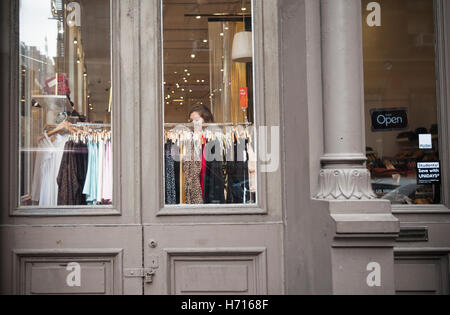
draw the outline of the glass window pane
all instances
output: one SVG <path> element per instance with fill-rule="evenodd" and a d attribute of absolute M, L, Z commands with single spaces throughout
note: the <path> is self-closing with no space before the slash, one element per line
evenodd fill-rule
<path fill-rule="evenodd" d="M 162 0 L 163 8 L 164 103 L 165 187 L 166 205 L 194 204 L 254 204 L 256 200 L 256 170 L 255 141 L 253 134 L 254 115 L 253 88 L 253 66 L 252 5 L 251 1 L 217 1 L 213 0 L 195 1 L 186 1 Z"/>
<path fill-rule="evenodd" d="M 368 167 L 371 171 L 374 190 L 380 198 L 389 200 L 394 204 L 441 204 L 440 166 L 438 112 L 436 77 L 435 28 L 433 0 L 393 0 L 375 1 L 380 4 L 379 12 L 373 5 L 368 8 L 369 3 L 374 1 L 363 0 L 363 26 L 365 86 L 366 128 Z M 376 16 L 378 13 L 381 18 L 379 27 Z"/>
<path fill-rule="evenodd" d="M 19 0 L 19 64 L 20 82 L 19 86 L 20 152 L 20 205 L 38 207 L 77 206 L 110 205 L 112 201 L 112 174 L 111 111 L 112 97 L 111 72 L 110 0 L 86 0 L 70 1 L 62 0 Z"/>

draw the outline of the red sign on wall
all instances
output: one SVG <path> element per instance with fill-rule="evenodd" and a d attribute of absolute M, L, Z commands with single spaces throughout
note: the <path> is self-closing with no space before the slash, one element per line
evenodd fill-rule
<path fill-rule="evenodd" d="M 241 108 L 246 109 L 248 108 L 248 88 L 246 87 L 240 89 L 240 104 Z"/>

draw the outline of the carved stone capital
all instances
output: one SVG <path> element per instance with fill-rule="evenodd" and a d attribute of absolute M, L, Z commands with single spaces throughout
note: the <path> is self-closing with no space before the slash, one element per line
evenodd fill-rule
<path fill-rule="evenodd" d="M 316 197 L 317 199 L 328 200 L 372 200 L 377 198 L 372 189 L 371 182 L 371 174 L 367 169 L 362 168 L 360 169 L 323 169 L 320 173 L 320 190 Z"/>

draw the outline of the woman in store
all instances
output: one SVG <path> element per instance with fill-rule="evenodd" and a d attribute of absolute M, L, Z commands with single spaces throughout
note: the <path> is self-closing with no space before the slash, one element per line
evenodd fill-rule
<path fill-rule="evenodd" d="M 188 204 L 218 203 L 222 203 L 224 198 L 219 198 L 217 201 L 217 196 L 223 195 L 224 188 L 222 172 L 221 173 L 222 165 L 214 161 L 211 162 L 206 160 L 206 139 L 203 139 L 202 161 L 193 161 L 185 164 L 186 180 L 190 177 L 194 180 L 187 180 L 186 185 L 186 200 Z M 200 105 L 200 106 L 193 107 L 189 113 L 189 121 L 192 123 L 198 123 L 205 124 L 214 123 L 214 116 L 208 107 Z"/>
<path fill-rule="evenodd" d="M 208 123 L 214 123 L 214 117 L 212 113 L 208 107 L 201 105 L 202 106 L 197 106 L 191 109 L 189 113 L 189 118 L 190 122 L 194 122 L 199 121 L 203 124 Z"/>
<path fill-rule="evenodd" d="M 196 188 L 194 190 L 189 190 L 191 196 L 186 195 L 188 204 L 205 204 L 246 203 L 245 190 L 249 191 L 248 182 L 248 167 L 247 162 L 241 161 L 237 161 L 237 156 L 235 156 L 235 160 L 226 162 L 222 161 L 218 161 L 214 159 L 216 149 L 220 149 L 220 143 L 216 142 L 206 144 L 206 139 L 203 140 L 202 162 L 194 162 L 188 165 L 191 174 L 191 178 L 196 178 L 200 173 L 200 186 L 197 179 L 194 183 L 187 183 Z M 204 106 L 195 106 L 189 113 L 189 119 L 191 123 L 198 122 L 205 124 L 214 123 L 214 116 L 208 107 Z M 198 194 L 201 186 L 201 198 Z M 196 197 L 192 198 L 192 191 Z M 212 154 L 211 158 L 206 154 Z M 228 197 L 225 197 L 225 190 Z"/>

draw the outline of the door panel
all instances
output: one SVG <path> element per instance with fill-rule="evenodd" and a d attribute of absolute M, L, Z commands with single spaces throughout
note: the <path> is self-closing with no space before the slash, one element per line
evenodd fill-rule
<path fill-rule="evenodd" d="M 145 268 L 152 268 L 152 261 L 158 261 L 153 283 L 144 285 L 145 294 L 179 294 L 183 295 L 210 294 L 252 295 L 278 294 L 283 291 L 281 267 L 283 262 L 282 253 L 282 224 L 260 225 L 229 225 L 200 224 L 189 226 L 178 225 L 162 226 L 144 226 L 145 254 Z M 158 244 L 154 249 L 150 244 Z"/>
<path fill-rule="evenodd" d="M 115 227 L 100 226 L 96 227 L 89 226 L 79 227 L 5 227 L 1 229 L 2 251 L 1 280 L 0 294 L 142 294 L 142 278 L 124 278 L 124 273 L 126 269 L 140 268 L 142 264 L 142 230 L 139 226 Z M 70 287 L 66 281 L 71 272 L 67 267 L 71 263 L 80 264 L 80 286 Z"/>
<path fill-rule="evenodd" d="M 449 294 L 449 262 L 450 254 L 444 252 L 440 253 L 429 253 L 411 250 L 410 254 L 405 253 L 397 254 L 395 260 L 395 277 L 396 293 L 399 295 L 445 295 Z"/>

